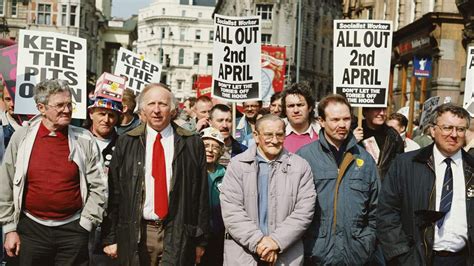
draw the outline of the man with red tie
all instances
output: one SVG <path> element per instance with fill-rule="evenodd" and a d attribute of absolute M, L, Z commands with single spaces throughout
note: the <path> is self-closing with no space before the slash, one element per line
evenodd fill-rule
<path fill-rule="evenodd" d="M 176 101 L 170 90 L 163 84 L 148 84 L 138 97 L 139 108 L 147 122 L 119 137 L 109 169 L 109 181 L 110 189 L 108 214 L 103 223 L 104 252 L 112 258 L 117 258 L 120 265 L 193 265 L 199 262 L 205 250 L 209 228 L 209 203 L 205 152 L 203 143 L 199 136 L 177 126 L 171 121 L 176 111 Z"/>

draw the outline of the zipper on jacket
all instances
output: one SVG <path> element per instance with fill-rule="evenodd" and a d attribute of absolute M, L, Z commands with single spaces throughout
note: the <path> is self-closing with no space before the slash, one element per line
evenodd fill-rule
<path fill-rule="evenodd" d="M 336 232 L 337 222 L 337 207 L 338 203 L 339 187 L 344 175 L 352 162 L 354 159 L 353 155 L 349 152 L 345 152 L 344 155 L 343 159 L 341 163 L 341 168 L 338 167 L 338 175 L 336 180 L 336 184 L 334 196 L 334 203 L 333 212 L 334 210 L 333 217 L 333 230 L 334 234 Z"/>
<path fill-rule="evenodd" d="M 428 227 L 427 226 L 424 230 L 423 236 L 423 240 L 425 248 L 425 253 L 428 258 L 429 251 L 428 248 L 428 244 L 426 240 Z M 433 185 L 430 194 L 429 201 L 429 205 L 431 204 L 432 200 L 431 200 L 435 191 L 436 183 L 436 179 L 433 183 Z M 430 160 L 429 162 L 428 160 L 427 164 L 430 169 L 435 175 L 436 177 L 436 174 L 433 166 Z M 429 210 L 430 209 L 429 207 L 431 206 L 428 206 Z"/>

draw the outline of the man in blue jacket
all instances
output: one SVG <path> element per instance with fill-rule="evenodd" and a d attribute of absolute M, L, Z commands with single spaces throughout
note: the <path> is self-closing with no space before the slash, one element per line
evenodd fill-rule
<path fill-rule="evenodd" d="M 305 265 L 362 265 L 366 264 L 374 251 L 375 247 L 376 214 L 379 186 L 377 168 L 374 160 L 357 142 L 350 129 L 351 121 L 351 106 L 343 96 L 337 95 L 329 95 L 321 100 L 318 106 L 318 111 L 322 128 L 319 140 L 311 143 L 300 149 L 297 154 L 307 160 L 311 167 L 318 197 L 313 221 L 304 238 L 305 258 Z"/>

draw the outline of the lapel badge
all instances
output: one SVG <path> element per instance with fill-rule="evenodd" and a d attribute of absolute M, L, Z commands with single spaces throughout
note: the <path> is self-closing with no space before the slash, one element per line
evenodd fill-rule
<path fill-rule="evenodd" d="M 356 163 L 359 168 L 363 166 L 364 164 L 364 160 L 363 160 L 359 158 L 357 160 L 356 158 Z"/>
<path fill-rule="evenodd" d="M 471 198 L 474 197 L 474 187 L 472 186 L 468 188 L 467 191 L 467 197 Z"/>

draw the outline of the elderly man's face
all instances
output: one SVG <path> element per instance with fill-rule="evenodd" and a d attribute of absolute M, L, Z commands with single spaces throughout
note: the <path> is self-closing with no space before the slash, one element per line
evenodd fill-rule
<path fill-rule="evenodd" d="M 438 122 L 431 129 L 431 133 L 434 138 L 435 143 L 440 152 L 445 156 L 449 157 L 453 155 L 459 151 L 464 145 L 466 136 L 467 120 L 459 117 L 450 112 L 446 112 L 439 116 L 436 122 Z"/>
<path fill-rule="evenodd" d="M 278 157 L 283 149 L 283 144 L 285 136 L 285 126 L 282 120 L 273 121 L 271 120 L 266 120 L 259 124 L 259 126 L 254 133 L 256 143 L 259 150 L 264 154 L 267 159 L 272 160 Z"/>
<path fill-rule="evenodd" d="M 46 120 L 45 122 L 52 126 L 53 128 L 60 129 L 67 127 L 70 123 L 72 118 L 73 106 L 71 95 L 68 91 L 65 91 L 50 95 L 47 105 L 39 103 L 38 108 L 43 115 Z"/>
<path fill-rule="evenodd" d="M 119 118 L 119 114 L 115 111 L 109 109 L 97 107 L 98 108 L 93 108 L 90 112 L 90 117 L 92 121 L 92 126 L 91 131 L 97 136 L 102 138 L 107 139 L 113 131 L 114 127 L 117 123 Z"/>
<path fill-rule="evenodd" d="M 145 94 L 143 100 L 142 115 L 144 116 L 147 123 L 150 127 L 157 131 L 161 131 L 169 125 L 171 121 L 175 111 L 172 107 L 172 97 L 171 92 L 161 87 L 156 87 L 147 91 L 146 96 Z"/>

